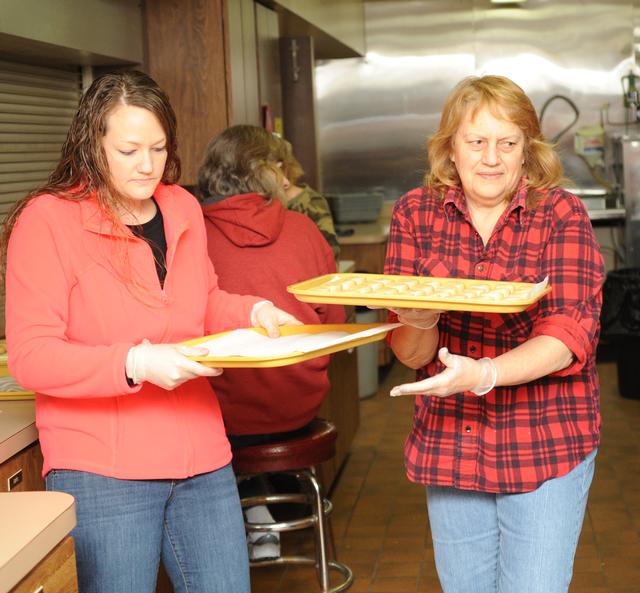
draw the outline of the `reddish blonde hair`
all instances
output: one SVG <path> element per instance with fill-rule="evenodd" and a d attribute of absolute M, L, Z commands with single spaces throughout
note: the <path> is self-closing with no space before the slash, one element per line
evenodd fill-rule
<path fill-rule="evenodd" d="M 438 130 L 429 139 L 427 144 L 430 169 L 425 176 L 424 185 L 444 194 L 448 188 L 460 186 L 460 178 L 451 157 L 453 150 L 453 139 L 463 120 L 470 110 L 473 117 L 481 109 L 487 107 L 495 117 L 504 118 L 518 126 L 522 130 L 525 139 L 523 172 L 527 176 L 529 189 L 526 206 L 531 207 L 540 199 L 541 191 L 558 186 L 563 180 L 563 168 L 559 157 L 551 144 L 544 139 L 537 114 L 529 98 L 519 86 L 506 77 L 493 75 L 478 77 L 474 76 L 463 79 L 452 91 L 446 101 L 442 113 Z"/>

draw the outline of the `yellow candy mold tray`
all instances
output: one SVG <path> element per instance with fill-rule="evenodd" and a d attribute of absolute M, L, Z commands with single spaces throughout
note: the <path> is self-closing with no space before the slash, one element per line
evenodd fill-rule
<path fill-rule="evenodd" d="M 327 344 L 307 351 L 295 350 L 295 340 L 292 340 L 293 347 L 291 351 L 285 352 L 276 352 L 276 342 L 273 343 L 274 354 L 265 353 L 259 356 L 246 356 L 239 354 L 224 356 L 218 354 L 211 356 L 190 356 L 191 359 L 211 367 L 220 368 L 264 368 L 284 366 L 294 364 L 347 349 L 353 348 L 376 341 L 382 340 L 395 325 L 382 323 L 370 324 L 332 324 L 310 325 L 280 326 L 281 337 L 300 337 L 313 336 L 326 337 Z M 234 330 L 183 342 L 181 344 L 190 346 L 206 344 L 232 335 L 240 330 Z M 247 328 L 242 330 L 244 336 L 252 337 L 248 332 L 252 332 L 258 339 L 267 337 L 266 331 L 261 328 Z M 266 340 L 262 340 L 268 350 L 269 344 Z"/>
<path fill-rule="evenodd" d="M 0 377 L 9 376 L 8 363 L 8 358 L 6 348 L 6 340 L 1 338 L 0 343 Z"/>
<path fill-rule="evenodd" d="M 35 400 L 35 393 L 28 391 L 0 391 L 0 401 L 12 401 Z"/>
<path fill-rule="evenodd" d="M 352 273 L 336 273 L 317 277 L 288 286 L 287 290 L 295 295 L 297 299 L 303 302 L 385 307 L 432 309 L 455 311 L 510 313 L 523 311 L 551 291 L 547 278 L 539 283 L 510 282 L 457 278 L 448 278 Z"/>

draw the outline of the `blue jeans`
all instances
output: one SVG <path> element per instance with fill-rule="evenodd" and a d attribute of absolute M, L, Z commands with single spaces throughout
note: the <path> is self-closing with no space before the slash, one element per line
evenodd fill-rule
<path fill-rule="evenodd" d="M 585 512 L 589 488 L 593 477 L 596 449 L 568 474 L 547 481 L 534 491 L 514 494 L 490 494 L 445 487 L 427 486 L 428 511 L 433 540 L 437 571 L 444 593 L 567 593 L 572 575 L 574 558 Z"/>
<path fill-rule="evenodd" d="M 70 493 L 76 500 L 77 525 L 71 534 L 75 540 L 80 593 L 154 593 L 161 557 L 176 593 L 249 593 L 250 587 L 246 537 L 233 469 L 229 465 L 215 471 L 181 480 L 122 480 L 80 471 L 53 470 L 46 477 L 47 489 Z"/>

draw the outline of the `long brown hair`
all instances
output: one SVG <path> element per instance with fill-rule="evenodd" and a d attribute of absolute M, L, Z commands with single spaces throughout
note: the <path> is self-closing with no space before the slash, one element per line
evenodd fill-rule
<path fill-rule="evenodd" d="M 116 232 L 122 227 L 117 216 L 117 207 L 124 204 L 124 199 L 114 188 L 102 143 L 102 138 L 106 132 L 107 117 L 117 105 L 128 105 L 146 109 L 157 117 L 166 135 L 167 160 L 161 181 L 165 183 L 175 183 L 180 177 L 180 163 L 177 153 L 177 128 L 176 117 L 167 96 L 154 80 L 143 72 L 133 70 L 103 75 L 96 79 L 82 96 L 62 148 L 59 162 L 44 184 L 34 189 L 14 205 L 5 220 L 0 252 L 4 266 L 7 246 L 11 232 L 21 212 L 30 201 L 39 195 L 47 193 L 69 200 L 82 200 L 95 196 L 102 210 L 111 221 Z"/>
<path fill-rule="evenodd" d="M 287 179 L 294 185 L 297 185 L 300 178 L 305 174 L 301 164 L 294 156 L 291 143 L 283 138 L 279 137 L 274 137 L 278 146 L 277 158 L 282 164 L 282 170 Z"/>
<path fill-rule="evenodd" d="M 523 173 L 528 177 L 528 187 L 527 206 L 531 207 L 539 200 L 540 191 L 555 187 L 564 181 L 562 164 L 553 146 L 544 139 L 537 114 L 533 105 L 528 97 L 520 87 L 508 78 L 494 75 L 478 77 L 473 76 L 463 79 L 453 90 L 445 102 L 438 130 L 429 139 L 427 144 L 430 169 L 425 176 L 424 185 L 444 193 L 448 188 L 460 186 L 460 179 L 455 166 L 450 157 L 453 151 L 453 139 L 464 118 L 470 110 L 473 116 L 482 108 L 488 107 L 495 117 L 505 117 L 523 131 L 525 140 Z"/>
<path fill-rule="evenodd" d="M 262 128 L 250 125 L 236 125 L 226 129 L 211 140 L 206 148 L 204 157 L 198 171 L 198 194 L 201 199 L 220 199 L 239 194 L 256 192 L 272 198 L 276 198 L 284 202 L 284 190 L 280 181 L 283 173 L 278 165 L 278 141 L 273 135 Z"/>

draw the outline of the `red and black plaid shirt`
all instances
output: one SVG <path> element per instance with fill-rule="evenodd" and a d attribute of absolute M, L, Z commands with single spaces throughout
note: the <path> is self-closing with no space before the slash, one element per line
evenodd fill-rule
<path fill-rule="evenodd" d="M 599 385 L 595 360 L 604 273 L 603 260 L 587 214 L 580 199 L 561 189 L 549 190 L 535 209 L 527 209 L 525 180 L 498 222 L 486 246 L 472 225 L 463 193 L 458 189 L 449 190 L 443 201 L 427 189 L 415 189 L 396 201 L 391 224 L 385 273 L 392 274 L 532 282 L 540 282 L 547 275 L 553 291 L 521 314 L 494 314 L 451 312 L 441 315 L 439 347 L 445 346 L 453 353 L 476 358 L 497 356 L 538 335 L 550 335 L 562 341 L 574 354 L 574 362 L 566 369 L 526 384 L 495 388 L 481 398 L 467 392 L 444 398 L 417 396 L 413 428 L 404 449 L 408 478 L 414 482 L 487 492 L 523 492 L 533 490 L 546 480 L 567 473 L 599 444 Z M 436 360 L 417 372 L 417 380 L 444 370 Z"/>

